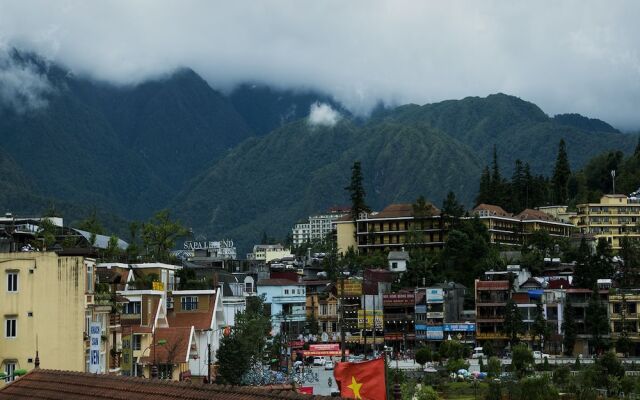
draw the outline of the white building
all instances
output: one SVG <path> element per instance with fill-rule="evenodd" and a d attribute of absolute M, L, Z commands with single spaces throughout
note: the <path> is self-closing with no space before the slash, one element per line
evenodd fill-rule
<path fill-rule="evenodd" d="M 306 242 L 315 241 L 323 241 L 327 235 L 335 229 L 335 222 L 340 218 L 348 214 L 348 210 L 340 209 L 332 209 L 323 214 L 309 216 L 308 222 L 303 222 L 296 224 L 292 230 L 293 246 L 299 246 Z"/>
<path fill-rule="evenodd" d="M 291 253 L 289 249 L 285 248 L 280 244 L 270 245 L 262 244 L 254 245 L 253 252 L 247 254 L 247 260 L 261 261 L 268 264 L 271 260 L 280 259 L 290 257 L 294 257 Z"/>
<path fill-rule="evenodd" d="M 306 322 L 306 293 L 305 284 L 286 279 L 264 279 L 258 281 L 258 286 L 257 290 L 258 296 L 265 295 L 265 305 L 271 317 L 272 329 L 272 335 L 277 335 L 284 329 L 287 334 L 296 336 L 304 332 L 304 326 Z"/>

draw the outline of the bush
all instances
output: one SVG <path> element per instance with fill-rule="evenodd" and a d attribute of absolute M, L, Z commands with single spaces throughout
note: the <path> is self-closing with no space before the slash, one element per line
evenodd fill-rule
<path fill-rule="evenodd" d="M 514 372 L 517 372 L 518 376 L 522 377 L 527 369 L 534 364 L 533 354 L 526 344 L 520 344 L 513 347 L 512 364 L 513 369 L 514 367 Z"/>
<path fill-rule="evenodd" d="M 447 362 L 446 367 L 447 371 L 452 372 L 456 372 L 461 369 L 468 369 L 469 365 L 465 360 L 460 358 L 455 358 L 457 359 L 451 359 Z"/>
<path fill-rule="evenodd" d="M 417 400 L 438 400 L 439 398 L 438 394 L 437 393 L 431 386 L 425 385 L 421 385 L 420 389 L 415 393 L 415 395 L 414 399 Z"/>
<path fill-rule="evenodd" d="M 571 371 L 569 367 L 565 366 L 561 366 L 554 371 L 552 377 L 553 383 L 557 385 L 564 386 L 568 384 Z"/>

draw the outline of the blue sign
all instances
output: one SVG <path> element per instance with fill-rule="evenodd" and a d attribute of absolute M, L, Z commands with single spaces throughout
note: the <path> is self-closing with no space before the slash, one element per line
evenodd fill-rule
<path fill-rule="evenodd" d="M 455 332 L 475 332 L 477 326 L 473 323 L 462 323 L 460 324 L 444 324 L 444 331 Z"/>

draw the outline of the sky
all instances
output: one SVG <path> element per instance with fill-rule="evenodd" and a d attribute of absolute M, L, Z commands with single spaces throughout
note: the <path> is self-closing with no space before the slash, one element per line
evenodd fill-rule
<path fill-rule="evenodd" d="M 164 0 L 112 1 L 60 0 L 56 1 L 0 0 L 0 98 L 19 104 L 37 104 L 39 96 L 50 88 L 33 72 L 2 61 L 2 53 L 13 47 L 35 52 L 70 69 L 75 74 L 126 86 L 165 76 L 180 67 L 190 67 L 207 80 L 212 87 L 227 91 L 240 82 L 254 81 L 282 88 L 316 89 L 328 93 L 356 114 L 365 115 L 380 101 L 390 105 L 409 103 L 422 104 L 502 92 L 536 103 L 549 115 L 574 112 L 606 121 L 623 130 L 640 130 L 640 1 L 632 1 L 464 1 L 286 0 L 230 1 Z"/>

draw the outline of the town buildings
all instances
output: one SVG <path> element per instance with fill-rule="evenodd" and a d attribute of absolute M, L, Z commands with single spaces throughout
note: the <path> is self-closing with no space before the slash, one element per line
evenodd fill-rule
<path fill-rule="evenodd" d="M 330 234 L 335 228 L 335 221 L 349 214 L 349 208 L 335 208 L 332 208 L 325 213 L 309 216 L 308 220 L 297 223 L 292 230 L 292 242 L 293 246 L 298 247 L 305 243 L 314 242 L 323 242 L 329 233 Z"/>
<path fill-rule="evenodd" d="M 637 226 L 640 221 L 640 199 L 618 194 L 608 194 L 601 197 L 600 202 L 596 203 L 579 204 L 577 207 L 577 226 L 581 233 L 594 235 L 596 239 L 604 238 L 615 251 L 621 249 L 621 238 L 626 237 L 640 239 L 640 228 Z"/>
<path fill-rule="evenodd" d="M 296 336 L 304 332 L 304 327 L 306 320 L 306 288 L 303 283 L 287 279 L 264 279 L 258 281 L 257 293 L 259 297 L 264 295 L 265 303 L 265 312 L 271 317 L 272 327 L 272 335 L 276 335 L 281 333 Z"/>

